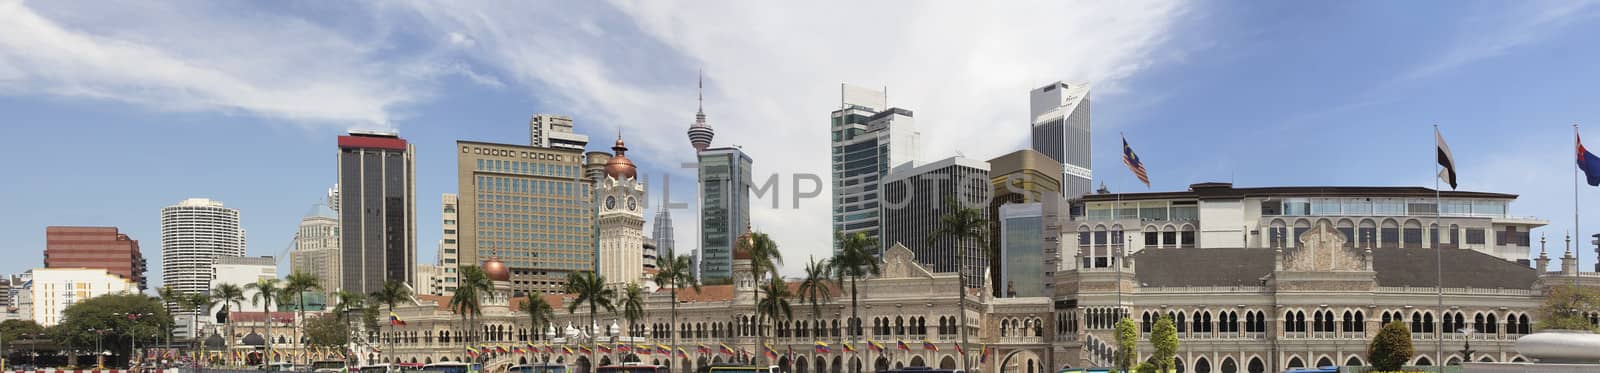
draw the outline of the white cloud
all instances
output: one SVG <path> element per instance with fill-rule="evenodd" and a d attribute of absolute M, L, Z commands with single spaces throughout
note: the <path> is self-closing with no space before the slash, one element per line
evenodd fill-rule
<path fill-rule="evenodd" d="M 566 9 L 558 15 L 536 6 L 503 6 L 494 12 L 437 3 L 415 3 L 403 14 L 420 19 L 442 33 L 459 32 L 478 43 L 470 58 L 537 92 L 540 99 L 568 110 L 589 133 L 609 133 L 618 126 L 625 128 L 633 154 L 665 165 L 692 159 L 683 132 L 694 114 L 694 72 L 703 66 L 707 74 L 707 107 L 719 146 L 738 144 L 753 156 L 758 174 L 828 173 L 827 114 L 837 106 L 839 82 L 888 87 L 890 104 L 914 110 L 923 136 L 924 159 L 944 158 L 960 151 L 973 158 L 986 159 L 1022 147 L 1027 138 L 1027 90 L 1054 80 L 1095 82 L 1098 101 L 1113 100 L 1124 90 L 1123 80 L 1155 63 L 1156 52 L 1185 10 L 1180 2 L 1044 3 L 1040 4 L 941 2 L 893 3 L 678 3 L 622 1 L 613 9 Z M 802 202 L 801 210 L 791 210 L 785 193 L 782 210 L 773 210 L 765 200 L 753 208 L 754 225 L 778 239 L 791 263 L 785 272 L 794 273 L 808 255 L 829 256 L 829 203 L 825 197 Z M 679 246 L 694 246 L 694 221 L 683 211 L 676 221 Z M 786 194 L 791 179 L 781 178 Z"/>
<path fill-rule="evenodd" d="M 45 94 L 126 102 L 159 110 L 240 112 L 305 123 L 390 127 L 396 107 L 420 99 L 425 93 L 411 88 L 417 81 L 394 78 L 395 71 L 412 70 L 424 62 L 390 62 L 379 60 L 377 46 L 346 35 L 346 30 L 329 29 L 299 18 L 262 14 L 234 17 L 226 11 L 198 4 L 184 7 L 158 4 L 128 6 L 100 3 L 79 9 L 63 3 L 23 3 L 19 1 L 0 1 L 0 23 L 8 26 L 0 36 L 0 93 L 23 95 Z"/>

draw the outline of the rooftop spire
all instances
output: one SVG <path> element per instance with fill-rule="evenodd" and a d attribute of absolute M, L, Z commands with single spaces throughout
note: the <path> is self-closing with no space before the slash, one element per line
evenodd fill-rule
<path fill-rule="evenodd" d="M 700 116 L 704 116 L 703 107 L 703 69 L 699 72 L 698 87 L 698 108 L 697 112 Z"/>
<path fill-rule="evenodd" d="M 706 115 L 703 110 L 703 69 L 698 80 L 698 95 L 699 107 L 695 116 L 695 121 L 688 130 L 687 133 L 693 147 L 698 151 L 703 151 L 709 146 L 714 135 L 714 131 L 706 122 Z"/>

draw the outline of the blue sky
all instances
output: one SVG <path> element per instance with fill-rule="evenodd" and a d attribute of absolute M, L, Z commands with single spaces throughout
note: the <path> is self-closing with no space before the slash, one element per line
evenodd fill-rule
<path fill-rule="evenodd" d="M 706 71 L 706 109 L 720 145 L 740 145 L 753 156 L 758 173 L 827 173 L 827 117 L 842 82 L 889 88 L 889 104 L 915 110 L 926 161 L 956 154 L 985 159 L 1024 147 L 1027 135 L 1027 89 L 1056 80 L 1093 83 L 1095 174 L 1114 190 L 1140 190 L 1118 160 L 1118 133 L 1125 134 L 1145 162 L 1156 190 L 1178 190 L 1194 182 L 1232 180 L 1238 185 L 1432 185 L 1432 125 L 1440 125 L 1458 160 L 1462 189 L 1521 194 L 1511 213 L 1548 219 L 1553 257 L 1572 222 L 1571 125 L 1578 122 L 1600 144 L 1599 51 L 1593 47 L 1600 7 L 1574 2 L 1329 2 L 1325 3 L 1101 2 L 969 5 L 961 2 L 790 4 L 628 2 L 408 3 L 144 3 L 0 2 L 0 111 L 7 115 L 0 129 L 0 208 L 0 250 L 13 258 L 0 263 L 0 273 L 15 273 L 40 265 L 46 225 L 114 225 L 139 240 L 159 280 L 159 209 L 188 197 L 207 197 L 241 210 L 251 255 L 280 255 L 288 247 L 299 219 L 335 180 L 335 137 L 349 128 L 390 128 L 417 144 L 419 252 L 431 263 L 439 235 L 439 194 L 455 191 L 453 140 L 527 142 L 526 122 L 533 113 L 568 114 L 599 151 L 621 130 L 644 174 L 671 174 L 674 199 L 692 201 L 692 176 L 673 167 L 692 156 L 683 131 L 694 117 L 696 71 Z M 786 196 L 781 210 L 762 205 L 753 212 L 756 228 L 774 234 L 795 272 L 806 257 L 828 252 L 828 202 L 813 198 L 792 209 Z M 1600 193 L 1585 186 L 1579 197 L 1587 207 L 1585 236 L 1600 230 Z M 692 211 L 675 211 L 680 246 L 692 241 Z"/>

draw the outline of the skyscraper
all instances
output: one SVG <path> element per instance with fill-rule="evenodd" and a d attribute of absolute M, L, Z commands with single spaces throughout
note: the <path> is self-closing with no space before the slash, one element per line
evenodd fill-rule
<path fill-rule="evenodd" d="M 659 256 L 665 258 L 675 258 L 677 254 L 675 252 L 673 224 L 669 210 L 665 205 L 658 207 L 653 220 L 653 237 Z"/>
<path fill-rule="evenodd" d="M 146 265 L 137 241 L 120 232 L 117 227 L 74 227 L 52 226 L 46 228 L 46 245 L 44 262 L 45 268 L 91 268 L 104 269 L 112 274 L 121 276 L 137 284 L 140 291 L 147 288 L 145 273 Z"/>
<path fill-rule="evenodd" d="M 1091 192 L 1092 184 L 1090 98 L 1090 86 L 1086 84 L 1069 85 L 1059 81 L 1032 90 L 1030 102 L 1032 131 L 1032 149 L 1040 152 L 1063 165 L 1063 194 L 1069 199 L 1075 199 Z"/>
<path fill-rule="evenodd" d="M 453 295 L 458 283 L 457 271 L 460 265 L 459 240 L 459 198 L 457 194 L 445 193 L 441 199 L 442 205 L 441 212 L 443 232 L 439 246 L 439 250 L 435 273 L 436 291 L 431 291 L 436 295 Z"/>
<path fill-rule="evenodd" d="M 699 170 L 701 225 L 700 237 L 702 254 L 701 269 L 702 281 L 709 283 L 720 283 L 732 279 L 732 253 L 736 238 L 746 233 L 749 228 L 749 201 L 752 159 L 739 148 L 711 148 L 699 152 Z"/>
<path fill-rule="evenodd" d="M 595 218 L 593 184 L 585 181 L 584 154 L 581 148 L 531 146 L 457 140 L 458 220 L 459 265 L 480 265 L 490 259 L 498 259 L 508 267 L 513 291 L 517 294 L 561 292 L 568 272 L 593 270 L 595 263 Z"/>
<path fill-rule="evenodd" d="M 573 132 L 573 122 L 570 116 L 545 114 L 535 114 L 530 120 L 530 146 L 545 148 L 575 150 L 582 151 L 588 143 L 588 136 Z"/>
<path fill-rule="evenodd" d="M 1058 264 L 1059 240 L 1058 232 L 1060 224 L 1051 224 L 1054 217 L 1066 216 L 1065 211 L 1052 210 L 1064 206 L 1060 178 L 1063 173 L 1059 163 L 1038 151 L 1023 149 L 989 160 L 993 196 L 988 205 L 990 220 L 989 249 L 1001 260 L 990 264 L 991 286 L 997 296 L 1008 296 L 1008 291 L 1015 288 L 1017 296 L 1038 296 L 1053 286 L 1054 272 Z M 1029 222 L 1039 222 L 1038 227 Z"/>
<path fill-rule="evenodd" d="M 315 277 L 322 283 L 330 285 L 322 292 L 331 293 L 334 288 L 333 284 L 339 284 L 342 279 L 340 274 L 342 254 L 340 247 L 340 234 L 338 214 L 327 205 L 317 204 L 302 218 L 295 239 L 295 248 L 290 254 L 291 273 L 296 272 L 309 274 Z"/>
<path fill-rule="evenodd" d="M 598 272 L 611 284 L 623 284 L 636 282 L 641 278 L 644 242 L 643 228 L 644 222 L 643 216 L 645 185 L 637 176 L 636 167 L 625 154 L 627 148 L 620 136 L 613 147 L 614 153 L 604 166 L 604 177 L 595 184 L 595 194 L 601 202 L 598 213 Z"/>
<path fill-rule="evenodd" d="M 913 251 L 917 260 L 924 262 L 935 272 L 956 272 L 958 268 L 962 269 L 968 286 L 979 287 L 988 263 L 985 247 L 976 239 L 956 240 L 939 237 L 929 244 L 929 236 L 938 226 L 941 216 L 950 211 L 948 201 L 956 201 L 964 208 L 976 208 L 987 221 L 989 217 L 987 203 L 992 198 L 988 163 L 961 157 L 952 157 L 930 163 L 894 170 L 883 180 L 882 229 L 882 241 L 887 248 L 899 243 Z"/>
<path fill-rule="evenodd" d="M 209 292 L 211 284 L 211 265 L 218 257 L 238 257 L 244 255 L 246 246 L 245 233 L 240 224 L 240 211 L 225 207 L 221 202 L 200 198 L 193 198 L 162 208 L 162 246 L 163 284 L 185 294 Z"/>
<path fill-rule="evenodd" d="M 840 108 L 831 113 L 833 189 L 832 208 L 835 255 L 839 249 L 837 236 L 861 233 L 875 239 L 879 238 L 880 181 L 891 169 L 914 161 L 918 155 L 919 134 L 914 124 L 911 110 L 887 107 L 885 93 L 842 83 Z"/>
<path fill-rule="evenodd" d="M 416 236 L 414 146 L 393 133 L 353 131 L 338 138 L 339 158 L 338 174 L 339 178 L 341 261 L 339 290 L 366 293 L 380 289 L 388 281 L 401 281 L 415 288 Z"/>

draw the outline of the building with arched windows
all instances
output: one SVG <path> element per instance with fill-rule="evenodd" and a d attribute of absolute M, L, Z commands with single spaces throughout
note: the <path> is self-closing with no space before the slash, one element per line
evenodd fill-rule
<path fill-rule="evenodd" d="M 1400 321 L 1413 332 L 1416 366 L 1465 361 L 1526 361 L 1513 347 L 1515 339 L 1530 332 L 1546 288 L 1581 281 L 1584 286 L 1600 286 L 1600 277 L 1580 276 L 1570 245 L 1558 271 L 1546 272 L 1550 258 L 1544 253 L 1530 261 L 1530 230 L 1545 225 L 1543 220 L 1511 215 L 1508 208 L 1516 195 L 1477 192 L 1443 191 L 1412 187 L 1294 187 L 1236 188 L 1226 183 L 1203 183 L 1179 192 L 1086 195 L 1066 225 L 1077 231 L 1077 247 L 1056 274 L 1054 360 L 1060 365 L 1109 366 L 1116 353 L 1112 324 L 1123 313 L 1138 321 L 1141 338 L 1148 338 L 1153 324 L 1163 316 L 1173 320 L 1181 342 L 1176 361 L 1179 372 L 1276 372 L 1295 367 L 1366 364 L 1366 345 L 1384 324 Z M 1152 346 L 1141 342 L 1139 359 L 1148 359 Z M 1474 351 L 1467 357 L 1461 351 L 1469 340 Z"/>
<path fill-rule="evenodd" d="M 1048 296 L 996 298 L 990 280 L 967 290 L 963 310 L 956 274 L 934 272 L 902 245 L 891 247 L 880 260 L 881 275 L 829 287 L 833 298 L 816 306 L 793 298 L 793 317 L 774 322 L 756 318 L 756 287 L 739 252 L 732 253 L 733 283 L 677 290 L 675 320 L 673 289 L 664 287 L 647 296 L 645 317 L 630 323 L 618 313 L 601 310 L 591 325 L 586 303 L 568 311 L 577 298 L 569 294 L 542 295 L 556 310 L 550 326 L 533 327 L 520 308 L 527 298 L 508 298 L 504 284 L 473 319 L 451 312 L 449 297 L 420 296 L 395 311 L 407 323 L 379 329 L 382 349 L 365 352 L 363 359 L 426 363 L 477 359 L 492 368 L 534 361 L 559 361 L 583 373 L 592 365 L 635 360 L 692 368 L 729 360 L 764 359 L 765 342 L 779 355 L 772 362 L 793 373 L 851 373 L 916 365 L 1001 373 L 1041 373 L 1064 367 L 1110 366 L 1118 351 L 1112 329 L 1122 317 L 1132 318 L 1145 341 L 1157 319 L 1172 318 L 1181 342 L 1175 362 L 1181 372 L 1209 373 L 1278 372 L 1295 366 L 1366 365 L 1366 345 L 1385 323 L 1399 322 L 1413 332 L 1416 365 L 1436 365 L 1464 361 L 1522 361 L 1513 341 L 1532 331 L 1545 290 L 1568 283 L 1600 288 L 1600 275 L 1579 272 L 1573 248 L 1558 251 L 1559 270 L 1546 271 L 1552 258 L 1542 250 L 1529 264 L 1513 250 L 1531 249 L 1525 232 L 1545 222 L 1508 214 L 1513 195 L 1470 192 L 1442 192 L 1444 234 L 1416 227 L 1433 227 L 1432 190 L 1413 188 L 1234 188 L 1225 184 L 1199 184 L 1187 192 L 1088 195 L 1054 223 L 1063 238 L 1045 242 L 1063 245 Z M 684 355 L 641 352 L 640 346 L 681 348 Z M 965 358 L 955 350 L 964 330 L 969 335 Z M 597 340 L 612 351 L 586 354 L 579 347 L 595 348 Z M 1141 341 L 1138 359 L 1148 359 L 1152 346 Z M 849 288 L 856 288 L 857 308 L 852 306 Z M 1469 356 L 1459 352 L 1469 340 L 1473 349 Z M 817 340 L 831 345 L 826 351 L 815 347 Z M 1069 246 L 1076 230 L 1080 247 Z M 633 351 L 613 349 L 619 342 Z M 1600 325 L 1600 313 L 1589 317 Z"/>

